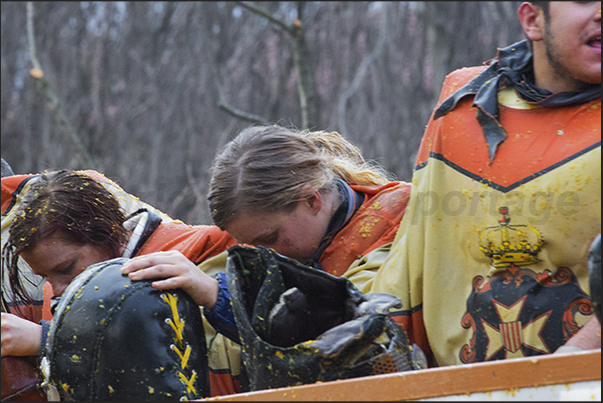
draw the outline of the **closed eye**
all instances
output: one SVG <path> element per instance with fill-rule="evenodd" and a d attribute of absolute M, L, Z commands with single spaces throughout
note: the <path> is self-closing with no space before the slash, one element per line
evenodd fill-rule
<path fill-rule="evenodd" d="M 55 269 L 55 274 L 60 275 L 70 275 L 73 270 L 74 270 L 75 266 L 75 262 L 71 262 L 71 263 L 64 267 Z"/>
<path fill-rule="evenodd" d="M 262 237 L 263 238 L 259 238 L 255 244 L 258 245 L 266 245 L 264 246 L 272 245 L 276 243 L 278 239 L 278 232 L 274 232 L 272 233 L 267 235 Z"/>

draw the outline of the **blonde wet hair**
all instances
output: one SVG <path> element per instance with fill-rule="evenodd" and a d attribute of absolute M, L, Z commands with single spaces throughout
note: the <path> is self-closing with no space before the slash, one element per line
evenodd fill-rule
<path fill-rule="evenodd" d="M 211 169 L 212 174 L 208 199 L 213 223 L 222 229 L 242 211 L 258 211 L 271 213 L 285 210 L 303 198 L 303 192 L 307 185 L 322 192 L 332 192 L 335 188 L 335 178 L 341 179 L 350 185 L 383 185 L 393 180 L 393 176 L 376 163 L 365 160 L 357 147 L 336 132 L 298 130 L 276 125 L 248 127 L 226 145 L 224 149 L 215 159 Z"/>

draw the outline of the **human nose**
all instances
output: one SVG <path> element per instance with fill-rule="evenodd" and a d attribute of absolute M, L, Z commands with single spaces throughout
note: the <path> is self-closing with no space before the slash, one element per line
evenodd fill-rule
<path fill-rule="evenodd" d="M 53 293 L 53 298 L 57 298 L 61 297 L 64 291 L 67 287 L 68 285 L 67 283 L 59 282 L 54 282 L 49 279 L 48 281 L 49 281 L 52 287 Z"/>

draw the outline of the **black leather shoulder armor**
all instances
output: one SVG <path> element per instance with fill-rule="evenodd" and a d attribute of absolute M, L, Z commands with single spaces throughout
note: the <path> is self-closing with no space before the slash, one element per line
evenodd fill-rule
<path fill-rule="evenodd" d="M 118 258 L 90 266 L 71 283 L 62 296 L 50 325 L 50 329 L 42 360 L 42 369 L 49 398 L 60 396 L 61 400 L 190 400 L 209 396 L 207 348 L 200 309 L 186 293 L 180 290 L 157 290 L 151 286 L 151 280 L 132 281 L 119 270 L 128 259 Z"/>

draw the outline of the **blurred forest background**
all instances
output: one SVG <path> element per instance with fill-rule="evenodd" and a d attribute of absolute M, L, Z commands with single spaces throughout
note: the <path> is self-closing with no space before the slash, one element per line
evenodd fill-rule
<path fill-rule="evenodd" d="M 525 38 L 516 17 L 517 1 L 338 2 L 19 2 L 1 1 L 1 154 L 17 173 L 32 173 L 52 169 L 96 169 L 117 182 L 126 190 L 163 211 L 190 224 L 211 224 L 206 202 L 209 168 L 216 153 L 243 128 L 258 121 L 340 132 L 358 146 L 366 158 L 382 164 L 400 180 L 410 180 L 416 152 L 445 75 L 454 69 L 479 64 L 496 56 L 496 49 Z"/>

